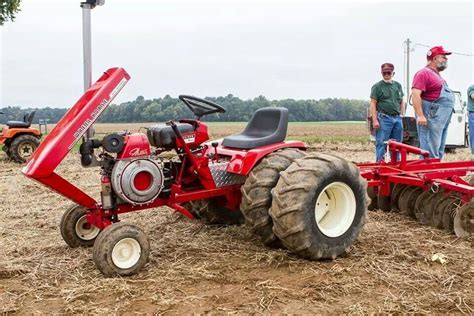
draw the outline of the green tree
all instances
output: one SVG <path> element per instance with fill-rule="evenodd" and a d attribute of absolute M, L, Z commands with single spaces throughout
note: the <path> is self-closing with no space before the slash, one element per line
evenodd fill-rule
<path fill-rule="evenodd" d="M 5 22 L 10 21 L 14 21 L 16 15 L 20 10 L 20 0 L 0 0 L 0 26 L 2 26 Z"/>

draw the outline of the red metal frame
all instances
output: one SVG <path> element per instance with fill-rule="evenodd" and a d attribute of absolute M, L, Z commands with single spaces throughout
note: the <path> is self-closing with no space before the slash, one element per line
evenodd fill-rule
<path fill-rule="evenodd" d="M 460 178 L 474 171 L 474 161 L 441 162 L 440 159 L 428 158 L 429 153 L 416 147 L 393 141 L 388 141 L 388 146 L 391 158 L 390 162 L 370 163 L 358 164 L 361 174 L 368 182 L 368 186 L 377 187 L 379 195 L 386 196 L 390 195 L 391 188 L 391 184 L 404 184 L 421 187 L 424 189 L 431 189 L 435 191 L 441 188 L 447 191 L 453 191 L 458 193 L 464 202 L 469 201 L 474 194 L 474 187 L 470 185 Z M 408 160 L 408 154 L 414 154 L 422 156 L 422 159 Z M 400 160 L 395 159 L 400 154 Z"/>

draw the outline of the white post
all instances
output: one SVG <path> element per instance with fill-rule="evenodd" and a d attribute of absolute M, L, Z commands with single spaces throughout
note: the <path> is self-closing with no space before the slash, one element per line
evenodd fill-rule
<path fill-rule="evenodd" d="M 83 61 L 84 83 L 84 91 L 88 90 L 92 83 L 92 60 L 91 37 L 91 10 L 97 5 L 103 5 L 105 2 L 105 0 L 88 0 L 84 2 L 81 2 L 82 14 L 83 38 Z M 86 141 L 93 138 L 93 128 L 92 126 L 86 131 L 85 138 Z"/>
<path fill-rule="evenodd" d="M 406 53 L 407 51 L 406 60 L 406 108 L 409 104 L 410 92 L 411 91 L 410 82 L 410 48 L 410 43 L 412 43 L 408 37 L 406 41 L 405 40 L 406 46 Z"/>
<path fill-rule="evenodd" d="M 84 92 L 91 86 L 92 76 L 92 72 L 91 39 L 91 5 L 87 3 L 81 3 L 82 10 L 83 32 L 83 60 L 84 82 Z"/>

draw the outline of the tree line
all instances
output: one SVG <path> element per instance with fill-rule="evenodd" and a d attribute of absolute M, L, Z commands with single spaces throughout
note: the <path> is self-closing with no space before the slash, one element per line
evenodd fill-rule
<path fill-rule="evenodd" d="M 369 101 L 362 100 L 331 98 L 316 100 L 296 100 L 292 99 L 276 100 L 269 100 L 262 95 L 253 99 L 243 100 L 230 94 L 226 96 L 205 98 L 222 106 L 226 109 L 226 113 L 217 113 L 204 117 L 204 121 L 222 121 L 226 122 L 239 121 L 248 121 L 252 115 L 257 109 L 265 107 L 284 107 L 289 109 L 289 121 L 360 121 L 365 119 Z M 133 101 L 110 105 L 99 118 L 98 122 L 109 123 L 125 122 L 129 123 L 140 122 L 162 122 L 173 119 L 193 118 L 193 113 L 178 99 L 167 95 L 162 98 L 146 100 L 143 96 L 139 96 Z M 49 120 L 48 123 L 56 123 L 66 113 L 67 109 L 49 107 L 36 109 L 23 109 L 19 107 L 5 107 L 0 109 L 5 114 L 0 117 L 0 122 L 4 123 L 9 120 L 22 120 L 25 113 L 35 110 L 36 112 L 33 122 L 38 124 L 38 120 Z"/>

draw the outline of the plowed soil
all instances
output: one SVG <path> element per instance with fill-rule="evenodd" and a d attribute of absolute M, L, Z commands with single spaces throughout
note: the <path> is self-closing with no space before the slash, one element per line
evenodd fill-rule
<path fill-rule="evenodd" d="M 70 204 L 68 200 L 20 174 L 20 166 L 10 161 L 1 153 L 0 161 L 0 314 L 68 314 L 72 313 L 97 314 L 168 314 L 213 313 L 223 314 L 286 313 L 308 314 L 325 313 L 459 313 L 474 314 L 474 238 L 460 239 L 439 229 L 420 225 L 404 215 L 377 211 L 368 213 L 363 232 L 348 254 L 331 261 L 313 262 L 296 257 L 284 249 L 272 250 L 261 245 L 245 226 L 222 227 L 208 226 L 197 220 L 191 221 L 165 207 L 128 214 L 121 217 L 122 221 L 133 223 L 144 229 L 151 242 L 150 261 L 138 275 L 126 278 L 104 278 L 94 266 L 91 249 L 71 249 L 62 241 L 58 226 L 62 214 Z M 99 197 L 99 171 L 95 168 L 85 169 L 80 166 L 78 154 L 70 154 L 57 171 L 93 197 Z M 367 162 L 374 158 L 373 144 L 332 144 L 313 144 L 311 150 L 336 154 L 354 162 Z M 463 149 L 447 156 L 449 160 L 465 160 L 470 158 L 469 150 Z M 436 252 L 445 255 L 448 262 L 443 264 L 431 259 Z"/>

